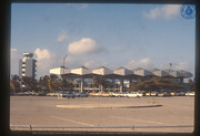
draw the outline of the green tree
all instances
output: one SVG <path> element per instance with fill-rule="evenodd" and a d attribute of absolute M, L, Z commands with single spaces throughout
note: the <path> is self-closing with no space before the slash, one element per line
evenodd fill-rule
<path fill-rule="evenodd" d="M 29 91 L 38 91 L 38 82 L 35 78 L 31 77 L 22 77 L 22 84 L 26 85 L 25 86 L 25 89 Z"/>
<path fill-rule="evenodd" d="M 166 89 L 170 90 L 170 92 L 175 90 L 176 89 L 183 89 L 185 88 L 181 85 L 177 83 L 177 79 L 170 77 L 152 77 L 151 79 L 147 80 L 141 80 L 141 79 L 137 82 L 139 83 L 132 83 L 131 86 L 131 90 L 135 90 L 133 91 L 140 90 L 145 90 L 150 92 L 150 95 L 152 91 L 157 90 Z"/>
<path fill-rule="evenodd" d="M 41 88 L 47 89 L 51 92 L 57 92 L 61 90 L 61 86 L 60 81 L 57 75 L 51 74 L 50 76 L 46 75 L 44 77 L 40 78 L 40 85 L 43 87 Z"/>
<path fill-rule="evenodd" d="M 196 90 L 195 89 L 195 84 L 192 79 L 189 79 L 188 82 L 190 85 L 191 92 L 192 91 Z"/>
<path fill-rule="evenodd" d="M 18 75 L 15 75 L 11 77 L 10 82 L 10 88 L 13 93 L 17 93 L 21 91 L 20 84 L 21 79 L 20 78 Z"/>

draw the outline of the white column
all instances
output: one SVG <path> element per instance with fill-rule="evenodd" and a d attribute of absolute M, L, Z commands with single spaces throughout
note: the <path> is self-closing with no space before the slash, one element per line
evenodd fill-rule
<path fill-rule="evenodd" d="M 122 93 L 123 89 L 123 78 L 120 78 L 120 93 Z"/>
<path fill-rule="evenodd" d="M 103 85 L 100 85 L 100 91 L 103 92 L 104 88 L 103 89 Z"/>
<path fill-rule="evenodd" d="M 80 92 L 83 92 L 83 85 L 84 79 L 81 75 L 81 79 L 80 88 Z"/>

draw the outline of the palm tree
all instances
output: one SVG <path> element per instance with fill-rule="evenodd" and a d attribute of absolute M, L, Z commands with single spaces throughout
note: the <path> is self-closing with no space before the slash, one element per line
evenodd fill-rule
<path fill-rule="evenodd" d="M 192 79 L 189 79 L 188 82 L 189 83 L 191 88 L 190 87 L 191 91 L 193 91 L 195 90 L 195 84 Z"/>
<path fill-rule="evenodd" d="M 10 80 L 10 88 L 13 93 L 21 92 L 20 91 L 20 82 L 21 80 L 19 76 L 17 75 L 16 75 L 12 76 L 12 78 Z"/>
<path fill-rule="evenodd" d="M 37 91 L 38 89 L 38 83 L 36 79 L 32 77 L 22 77 L 22 82 L 26 87 L 26 89 L 33 91 Z"/>
<path fill-rule="evenodd" d="M 40 83 L 42 87 L 47 89 L 47 87 L 50 91 L 51 92 L 56 92 L 60 90 L 61 90 L 60 80 L 59 79 L 57 75 L 51 74 L 50 76 L 46 75 L 42 78 L 40 78 Z"/>

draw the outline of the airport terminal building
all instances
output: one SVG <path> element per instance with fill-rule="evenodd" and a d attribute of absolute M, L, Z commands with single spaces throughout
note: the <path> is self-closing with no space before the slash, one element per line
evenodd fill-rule
<path fill-rule="evenodd" d="M 123 67 L 119 67 L 118 69 L 112 70 L 103 66 L 93 70 L 89 69 L 84 66 L 82 66 L 78 68 L 73 69 L 69 69 L 63 66 L 61 66 L 56 68 L 50 69 L 50 74 L 55 74 L 61 76 L 63 80 L 64 79 L 73 83 L 73 89 L 74 91 L 87 92 L 96 91 L 94 92 L 104 91 L 111 92 L 109 91 L 116 92 L 120 92 L 129 91 L 129 87 L 130 83 L 135 82 L 137 82 L 139 77 L 143 77 L 146 79 L 148 79 L 154 76 L 165 77 L 173 77 L 178 79 L 178 83 L 183 84 L 184 77 L 185 78 L 190 78 L 193 76 L 192 73 L 185 71 L 182 70 L 176 71 L 168 69 L 169 70 L 164 70 L 156 69 L 158 68 L 148 70 L 141 68 L 139 68 L 131 70 Z M 111 82 L 112 86 L 106 88 L 101 85 L 97 84 L 94 84 L 92 80 L 96 76 L 100 78 L 100 79 L 103 78 Z"/>

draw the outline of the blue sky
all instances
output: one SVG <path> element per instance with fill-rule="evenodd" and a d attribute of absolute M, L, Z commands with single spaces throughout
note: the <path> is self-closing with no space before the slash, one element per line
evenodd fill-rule
<path fill-rule="evenodd" d="M 23 57 L 22 53 L 27 52 L 32 52 L 36 55 L 34 57 L 38 60 L 37 67 L 37 77 L 39 77 L 49 73 L 49 69 L 62 65 L 62 59 L 65 54 L 69 54 L 66 60 L 66 67 L 71 69 L 83 66 L 93 69 L 103 65 L 111 69 L 115 69 L 121 66 L 123 66 L 129 69 L 140 67 L 147 69 L 157 68 L 162 69 L 169 69 L 169 63 L 172 63 L 172 68 L 175 70 L 184 70 L 192 72 L 194 75 L 195 27 L 195 19 L 186 19 L 181 16 L 180 11 L 181 5 L 159 5 L 127 4 L 12 4 L 11 23 L 11 74 L 18 74 L 18 60 Z"/>

